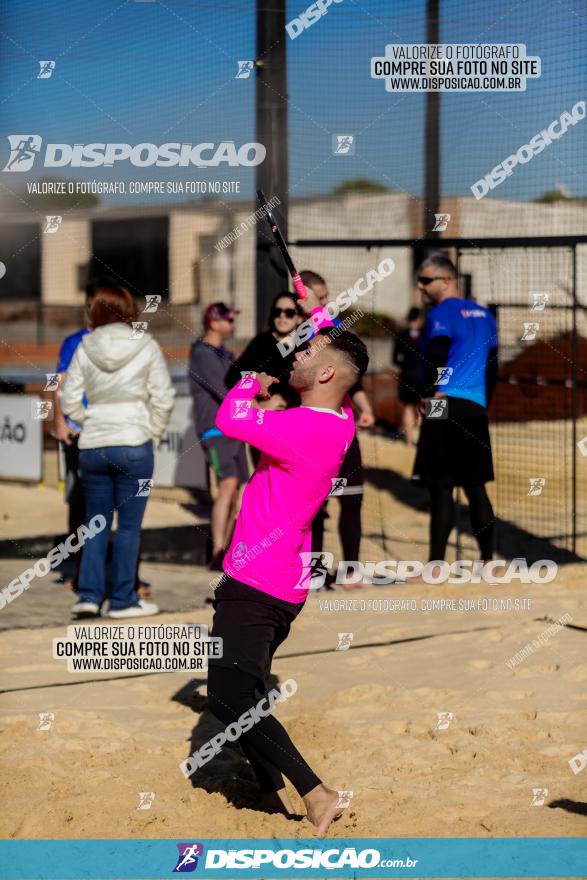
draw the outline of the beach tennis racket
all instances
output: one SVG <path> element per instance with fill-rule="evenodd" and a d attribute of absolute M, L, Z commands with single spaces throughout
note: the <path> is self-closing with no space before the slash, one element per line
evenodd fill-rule
<path fill-rule="evenodd" d="M 293 281 L 294 287 L 300 299 L 305 299 L 307 294 L 303 283 L 293 263 L 283 236 L 267 202 L 267 200 L 262 190 L 260 188 L 257 192 L 257 196 L 261 204 L 265 209 L 267 218 L 276 243 L 279 248 Z"/>

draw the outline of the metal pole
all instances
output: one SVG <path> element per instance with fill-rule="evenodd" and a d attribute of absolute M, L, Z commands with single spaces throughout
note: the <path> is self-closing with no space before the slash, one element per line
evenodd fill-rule
<path fill-rule="evenodd" d="M 423 222 L 424 237 L 438 238 L 440 233 L 432 231 L 435 224 L 435 213 L 439 212 L 440 198 L 440 92 L 426 92 L 426 111 L 424 147 L 425 153 L 425 198 Z M 427 44 L 438 44 L 440 40 L 440 0 L 427 0 Z"/>
<path fill-rule="evenodd" d="M 578 415 L 577 386 L 577 359 L 578 355 L 577 338 L 577 272 L 576 245 L 572 249 L 572 294 L 573 298 L 572 309 L 572 363 L 571 367 L 572 389 L 572 544 L 571 549 L 573 554 L 576 554 L 577 534 L 577 419 Z"/>
<path fill-rule="evenodd" d="M 256 168 L 256 180 L 255 189 L 263 189 L 268 199 L 277 196 L 281 202 L 274 211 L 284 237 L 287 242 L 288 217 L 287 94 L 286 49 L 287 42 L 285 0 L 274 0 L 268 10 L 265 0 L 257 0 L 256 99 L 256 140 L 264 145 L 267 152 L 265 160 Z M 272 298 L 280 291 L 288 288 L 288 276 L 286 268 L 272 239 L 266 223 L 259 222 L 256 226 L 256 320 L 257 332 L 264 328 Z"/>

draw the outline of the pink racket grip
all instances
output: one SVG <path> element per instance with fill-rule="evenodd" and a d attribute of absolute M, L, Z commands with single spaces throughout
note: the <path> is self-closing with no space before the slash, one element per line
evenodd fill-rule
<path fill-rule="evenodd" d="M 295 289 L 300 299 L 305 299 L 307 296 L 307 292 L 299 274 L 295 274 L 292 278 Z"/>

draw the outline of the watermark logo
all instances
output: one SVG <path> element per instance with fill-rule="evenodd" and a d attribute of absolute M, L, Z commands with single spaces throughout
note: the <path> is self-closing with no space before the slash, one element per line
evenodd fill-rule
<path fill-rule="evenodd" d="M 285 340 L 278 341 L 277 347 L 284 358 L 296 348 L 308 341 L 317 333 L 326 320 L 335 318 L 340 313 L 356 303 L 359 298 L 371 292 L 375 285 L 391 275 L 395 269 L 395 262 L 390 258 L 385 258 L 379 264 L 377 268 L 368 270 L 365 275 L 359 278 L 353 286 L 337 295 L 335 299 L 329 302 L 322 308 L 321 312 L 317 312 L 308 319 L 300 324 L 295 333 Z M 339 328 L 333 328 L 328 331 L 334 335 Z"/>
<path fill-rule="evenodd" d="M 32 418 L 36 421 L 49 419 L 52 415 L 53 405 L 52 401 L 46 400 L 41 400 L 39 401 L 32 401 Z"/>
<path fill-rule="evenodd" d="M 300 557 L 302 564 L 302 573 L 299 582 L 294 589 L 303 589 L 318 590 L 324 586 L 329 569 L 334 561 L 334 556 L 331 552 L 309 551 L 300 552 Z M 309 586 L 307 582 L 309 576 Z"/>
<path fill-rule="evenodd" d="M 569 128 L 585 118 L 586 101 L 578 101 L 569 112 L 565 111 L 545 129 L 541 131 L 531 138 L 528 144 L 521 146 L 516 153 L 509 156 L 483 177 L 476 181 L 470 188 L 476 200 L 484 198 L 492 190 L 501 184 L 507 177 L 511 176 L 515 167 L 519 164 L 526 164 L 553 142 L 563 136 Z"/>
<path fill-rule="evenodd" d="M 525 44 L 387 44 L 385 57 L 371 57 L 371 79 L 384 79 L 386 92 L 476 92 L 525 91 L 527 78 L 539 77 L 541 73 L 541 60 L 539 56 L 527 56 Z"/>
<path fill-rule="evenodd" d="M 45 61 L 39 61 L 40 70 L 37 76 L 37 79 L 50 79 L 56 67 L 56 62 L 53 60 L 47 60 Z"/>
<path fill-rule="evenodd" d="M 439 386 L 448 384 L 451 376 L 452 376 L 454 371 L 452 367 L 445 367 L 447 366 L 437 368 L 437 374 L 438 372 L 437 380 L 435 384 Z"/>
<path fill-rule="evenodd" d="M 351 645 L 354 635 L 353 633 L 338 633 L 338 642 L 336 648 L 337 651 L 345 651 L 350 649 Z"/>
<path fill-rule="evenodd" d="M 407 580 L 417 577 L 427 584 L 431 585 L 444 583 L 457 584 L 471 583 L 508 584 L 515 580 L 525 584 L 540 584 L 553 582 L 559 569 L 553 560 L 539 559 L 528 566 L 527 559 L 517 558 L 510 561 L 503 560 L 492 560 L 488 562 L 477 560 L 458 559 L 451 563 L 441 560 L 432 560 L 425 564 L 415 560 L 381 560 L 373 561 L 341 560 L 338 564 L 335 580 L 336 584 L 346 586 L 353 584 L 368 584 L 385 585 L 393 583 L 404 584 Z M 504 569 L 504 574 L 497 574 L 499 569 Z"/>
<path fill-rule="evenodd" d="M 550 299 L 550 294 L 547 292 L 530 292 L 530 300 L 529 307 L 530 311 L 544 311 Z"/>
<path fill-rule="evenodd" d="M 256 372 L 252 371 L 242 371 L 241 374 L 241 380 L 239 384 L 239 389 L 249 389 L 253 386 L 256 376 Z"/>
<path fill-rule="evenodd" d="M 179 873 L 194 872 L 197 866 L 199 858 L 203 856 L 204 848 L 201 843 L 177 843 L 178 857 L 176 865 L 173 871 Z"/>
<path fill-rule="evenodd" d="M 539 329 L 539 322 L 524 322 L 523 325 L 524 329 L 522 334 L 519 341 L 532 341 L 536 339 Z"/>
<path fill-rule="evenodd" d="M 240 223 L 230 232 L 214 245 L 215 249 L 219 252 L 237 240 L 251 228 L 261 219 L 267 215 L 268 211 L 277 205 L 281 204 L 279 197 L 275 196 L 264 204 Z"/>
<path fill-rule="evenodd" d="M 319 20 L 323 16 L 327 14 L 328 8 L 333 3 L 339 3 L 343 0 L 319 0 L 312 4 L 304 11 L 287 23 L 285 27 L 289 37 L 293 40 Z"/>
<path fill-rule="evenodd" d="M 141 479 L 137 480 L 138 486 L 135 498 L 136 497 L 144 497 L 149 496 L 154 483 L 153 479 Z"/>
<path fill-rule="evenodd" d="M 57 232 L 62 222 L 62 215 L 47 215 L 45 219 L 45 226 L 42 233 L 49 234 L 53 234 Z"/>
<path fill-rule="evenodd" d="M 43 391 L 54 391 L 58 390 L 60 383 L 60 373 L 50 373 L 46 375 L 46 381 Z"/>
<path fill-rule="evenodd" d="M 254 167 L 260 165 L 266 157 L 266 147 L 259 142 L 248 142 L 238 146 L 232 141 L 223 141 L 218 143 L 208 142 L 199 144 L 181 143 L 168 143 L 160 145 L 145 142 L 134 145 L 122 143 L 59 144 L 51 143 L 46 145 L 43 158 L 43 167 L 60 168 L 66 167 L 81 168 L 114 167 L 115 163 L 128 161 L 135 167 L 141 168 L 154 166 L 163 168 L 195 166 L 199 168 L 227 166 L 234 167 Z M 25 172 L 31 169 L 43 143 L 40 135 L 8 135 L 11 152 L 9 159 L 3 171 Z"/>
<path fill-rule="evenodd" d="M 546 483 L 546 479 L 541 477 L 537 477 L 535 478 L 529 478 L 529 487 L 528 496 L 540 496 L 544 488 Z"/>
<path fill-rule="evenodd" d="M 437 720 L 435 728 L 437 730 L 446 730 L 449 728 L 450 724 L 454 718 L 454 714 L 451 712 L 436 712 Z"/>
<path fill-rule="evenodd" d="M 204 744 L 190 756 L 178 765 L 185 778 L 189 778 L 195 771 L 203 766 L 219 753 L 226 742 L 234 742 L 264 718 L 271 714 L 275 705 L 292 697 L 298 691 L 297 682 L 293 679 L 285 680 L 280 688 L 273 688 L 254 706 L 242 713 L 236 721 L 229 724 L 226 728 Z"/>
<path fill-rule="evenodd" d="M 333 155 L 355 155 L 355 140 L 354 135 L 350 134 L 347 135 L 335 134 L 332 137 L 332 151 Z"/>
<path fill-rule="evenodd" d="M 338 790 L 338 799 L 336 803 L 336 807 L 342 809 L 348 808 L 353 797 L 353 790 Z"/>
<path fill-rule="evenodd" d="M 238 420 L 243 420 L 249 418 L 251 411 L 251 401 L 247 399 L 244 400 L 240 399 L 235 400 L 231 400 L 231 418 Z"/>
<path fill-rule="evenodd" d="M 514 655 L 507 660 L 505 665 L 511 669 L 523 662 L 543 646 L 548 643 L 549 639 L 560 632 L 572 619 L 571 615 L 567 613 L 541 633 Z"/>
<path fill-rule="evenodd" d="M 232 552 L 232 558 L 234 562 L 242 558 L 247 555 L 248 549 L 246 543 L 241 541 L 237 544 Z"/>
<path fill-rule="evenodd" d="M 533 806 L 542 806 L 545 802 L 549 790 L 546 788 L 532 788 L 532 797 L 530 805 Z"/>
<path fill-rule="evenodd" d="M 148 329 L 148 323 L 145 321 L 141 321 L 139 322 L 132 322 L 132 329 L 130 339 L 140 339 Z"/>
<path fill-rule="evenodd" d="M 136 810 L 150 810 L 154 801 L 155 797 L 155 792 L 139 792 L 139 803 Z"/>
<path fill-rule="evenodd" d="M 448 419 L 448 404 L 446 398 L 436 398 L 434 399 L 426 400 L 425 405 L 425 418 L 430 419 Z"/>
<path fill-rule="evenodd" d="M 0 262 L 0 279 L 1 279 L 5 276 L 7 271 L 6 266 L 3 262 Z"/>
<path fill-rule="evenodd" d="M 435 213 L 435 224 L 432 231 L 446 231 L 451 218 L 451 214 L 447 213 Z"/>
<path fill-rule="evenodd" d="M 162 299 L 162 296 L 158 294 L 153 294 L 149 295 L 145 295 L 145 306 L 142 313 L 154 313 L 157 311 Z"/>
<path fill-rule="evenodd" d="M 587 436 L 586 436 L 579 441 L 578 441 L 577 445 L 580 452 L 582 456 L 587 457 Z"/>
<path fill-rule="evenodd" d="M 579 773 L 587 767 L 587 748 L 582 751 L 571 758 L 568 762 L 571 769 L 576 776 Z"/>
<path fill-rule="evenodd" d="M 42 145 L 42 138 L 38 135 L 8 135 L 8 139 L 11 152 L 7 163 L 2 171 L 17 172 L 25 172 L 31 169 Z"/>
<path fill-rule="evenodd" d="M 36 561 L 33 567 L 27 569 L 5 587 L 0 590 L 0 609 L 5 607 L 29 588 L 34 577 L 43 577 L 59 565 L 72 554 L 80 550 L 86 542 L 104 529 L 107 524 L 105 517 L 99 514 L 91 519 L 87 525 L 82 525 L 62 542 L 51 549 L 46 556 Z M 74 544 L 76 537 L 78 544 Z"/>
<path fill-rule="evenodd" d="M 250 60 L 244 60 L 240 61 L 237 61 L 238 68 L 235 78 L 245 79 L 249 78 L 253 70 L 254 66 L 254 62 Z"/>
<path fill-rule="evenodd" d="M 347 478 L 337 477 L 335 478 L 331 478 L 332 487 L 329 493 L 329 496 L 339 496 L 343 494 L 348 482 Z"/>
<path fill-rule="evenodd" d="M 51 729 L 55 717 L 54 713 L 39 713 L 39 723 L 37 729 L 39 731 L 47 731 Z"/>

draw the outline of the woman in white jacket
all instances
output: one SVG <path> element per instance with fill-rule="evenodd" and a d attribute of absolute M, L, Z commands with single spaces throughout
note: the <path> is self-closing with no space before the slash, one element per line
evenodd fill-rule
<path fill-rule="evenodd" d="M 61 394 L 63 413 L 84 426 L 79 441 L 81 474 L 86 502 L 86 521 L 101 513 L 106 519 L 108 526 L 85 544 L 79 579 L 79 599 L 71 610 L 77 617 L 98 615 L 105 598 L 105 565 L 110 529 L 115 509 L 118 516 L 113 549 L 110 580 L 109 617 L 116 618 L 145 616 L 158 613 L 158 607 L 139 598 L 135 591 L 135 575 L 140 543 L 140 533 L 153 473 L 153 442 L 157 443 L 166 427 L 173 407 L 174 392 L 165 359 L 158 344 L 151 335 L 132 325 L 137 320 L 137 306 L 131 294 L 123 288 L 109 287 L 95 292 L 90 311 L 90 333 L 83 338 L 68 369 Z"/>

